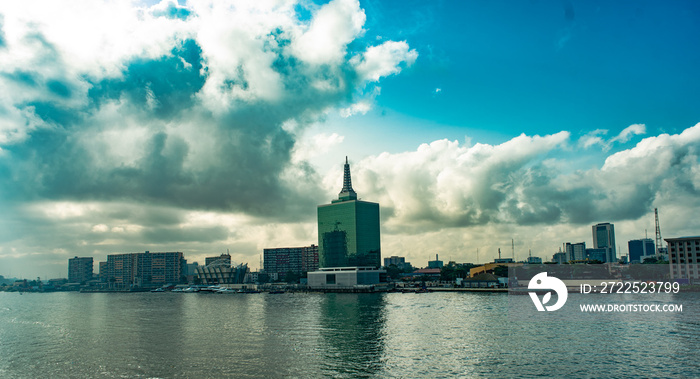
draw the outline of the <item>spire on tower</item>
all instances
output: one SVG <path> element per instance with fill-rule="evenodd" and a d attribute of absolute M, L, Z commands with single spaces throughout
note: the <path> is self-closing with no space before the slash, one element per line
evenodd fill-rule
<path fill-rule="evenodd" d="M 351 180 L 350 166 L 348 162 L 348 158 L 346 155 L 346 161 L 344 165 L 344 172 L 343 187 L 339 194 L 339 200 L 342 201 L 353 200 L 357 200 L 357 193 L 353 190 Z"/>

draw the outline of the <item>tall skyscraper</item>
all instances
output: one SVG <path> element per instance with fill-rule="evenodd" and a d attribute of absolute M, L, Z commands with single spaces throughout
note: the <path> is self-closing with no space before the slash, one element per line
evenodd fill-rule
<path fill-rule="evenodd" d="M 350 167 L 346 156 L 343 185 L 337 200 L 333 200 L 331 204 L 319 205 L 317 210 L 318 222 L 319 268 L 331 267 L 367 266 L 379 268 L 381 264 L 379 211 L 379 204 L 358 200 L 357 193 L 353 190 L 351 180 Z"/>
<path fill-rule="evenodd" d="M 606 263 L 617 262 L 615 240 L 614 225 L 610 223 L 601 223 L 592 226 L 593 246 L 597 249 L 601 248 L 606 249 Z"/>

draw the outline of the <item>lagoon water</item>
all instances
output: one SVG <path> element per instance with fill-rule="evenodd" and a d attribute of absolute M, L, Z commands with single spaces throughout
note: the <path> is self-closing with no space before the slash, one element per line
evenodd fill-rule
<path fill-rule="evenodd" d="M 112 378 L 135 377 L 151 378 L 290 377 L 539 377 L 700 377 L 700 293 L 684 293 L 654 298 L 639 298 L 632 301 L 683 304 L 683 313 L 581 313 L 576 310 L 577 304 L 587 302 L 608 303 L 631 302 L 625 295 L 570 295 L 565 309 L 555 312 L 535 312 L 529 297 L 492 293 L 434 293 L 418 294 L 319 294 L 315 293 L 257 294 L 102 293 L 0 293 L 0 378 Z"/>

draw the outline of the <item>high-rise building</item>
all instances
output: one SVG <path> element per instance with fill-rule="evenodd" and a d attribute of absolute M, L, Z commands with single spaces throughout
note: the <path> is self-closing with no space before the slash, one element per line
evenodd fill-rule
<path fill-rule="evenodd" d="M 597 249 L 602 248 L 606 249 L 606 258 L 605 262 L 617 262 L 615 239 L 614 225 L 610 223 L 601 223 L 592 226 L 593 247 Z"/>
<path fill-rule="evenodd" d="M 700 283 L 700 235 L 694 237 L 664 238 L 668 245 L 669 262 L 671 279 L 687 279 L 692 283 Z"/>
<path fill-rule="evenodd" d="M 106 267 L 108 286 L 115 288 L 144 287 L 155 287 L 167 284 L 174 284 L 183 281 L 186 267 L 186 262 L 182 252 L 161 252 L 151 253 L 147 251 L 143 253 L 113 254 L 108 256 Z"/>
<path fill-rule="evenodd" d="M 276 273 L 278 278 L 284 279 L 287 273 L 290 271 L 295 274 L 300 275 L 302 272 L 302 247 L 289 247 L 285 248 L 267 248 L 263 250 L 263 257 L 264 261 L 263 265 L 265 273 Z"/>
<path fill-rule="evenodd" d="M 319 267 L 343 267 L 362 266 L 379 268 L 381 263 L 379 204 L 359 200 L 351 185 L 350 167 L 346 156 L 343 185 L 337 200 L 333 200 L 331 204 L 319 205 L 317 210 L 318 224 Z"/>
<path fill-rule="evenodd" d="M 93 257 L 79 257 L 75 257 L 70 259 L 69 258 L 68 279 L 70 283 L 84 283 L 93 279 Z"/>
<path fill-rule="evenodd" d="M 314 244 L 310 245 L 311 246 L 302 247 L 302 272 L 309 272 L 318 270 L 319 266 L 319 253 L 318 246 Z"/>
<path fill-rule="evenodd" d="M 647 238 L 642 239 L 628 241 L 629 263 L 643 263 L 642 257 L 656 255 L 656 250 L 654 240 Z"/>

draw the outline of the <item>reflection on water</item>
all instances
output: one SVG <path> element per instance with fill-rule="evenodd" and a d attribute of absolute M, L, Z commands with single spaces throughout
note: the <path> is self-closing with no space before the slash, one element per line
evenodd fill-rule
<path fill-rule="evenodd" d="M 463 293 L 398 294 L 234 294 L 86 294 L 72 293 L 26 294 L 0 293 L 0 378 L 89 377 L 479 377 L 590 376 L 700 377 L 697 352 L 700 347 L 700 294 L 680 294 L 653 300 L 684 304 L 683 314 L 647 314 L 631 313 L 589 314 L 574 312 L 576 305 L 592 298 L 572 293 L 565 311 L 534 313 L 528 296 Z M 616 303 L 624 300 L 614 296 L 597 296 L 595 301 Z"/>
<path fill-rule="evenodd" d="M 337 375 L 360 376 L 370 376 L 377 373 L 382 367 L 381 360 L 385 338 L 382 334 L 383 330 L 385 301 L 382 294 L 344 294 L 323 294 L 320 307 L 320 323 L 323 342 L 321 346 L 324 359 L 321 373 L 325 376 Z"/>

